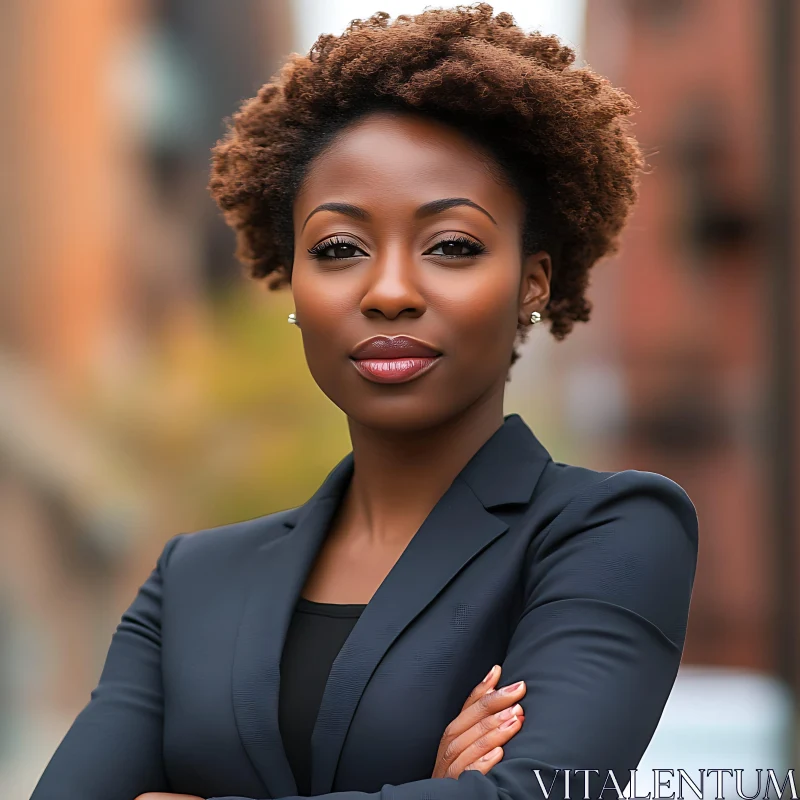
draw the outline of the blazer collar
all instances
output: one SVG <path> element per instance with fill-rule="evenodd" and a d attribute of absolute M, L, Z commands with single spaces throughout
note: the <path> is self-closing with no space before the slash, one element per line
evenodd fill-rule
<path fill-rule="evenodd" d="M 551 455 L 517 413 L 505 415 L 503 424 L 476 453 L 459 474 L 459 478 L 466 481 L 486 509 L 501 505 L 520 503 L 528 504 L 546 463 L 551 460 Z"/>
<path fill-rule="evenodd" d="M 518 414 L 509 414 L 501 426 L 472 457 L 434 507 L 370 601 L 332 665 L 312 737 L 312 793 L 323 794 L 331 792 L 339 758 L 355 709 L 373 672 L 392 643 L 473 557 L 508 530 L 508 524 L 490 512 L 491 507 L 528 503 L 550 455 Z M 294 607 L 353 473 L 353 452 L 349 453 L 337 464 L 311 498 L 284 521 L 286 532 L 261 546 L 249 566 L 248 595 L 239 628 L 233 666 L 232 697 L 237 725 L 247 754 L 273 798 L 297 795 L 297 789 L 278 726 L 281 653 Z"/>
<path fill-rule="evenodd" d="M 528 503 L 546 462 L 551 460 L 551 455 L 518 413 L 505 415 L 503 424 L 479 449 L 457 476 L 468 484 L 486 509 L 505 504 Z M 283 524 L 293 528 L 301 516 L 309 511 L 308 507 L 325 498 L 335 497 L 337 503 L 343 497 L 353 473 L 354 464 L 352 450 L 334 468 L 311 498 L 304 504 L 295 509 L 295 515 L 287 517 Z"/>

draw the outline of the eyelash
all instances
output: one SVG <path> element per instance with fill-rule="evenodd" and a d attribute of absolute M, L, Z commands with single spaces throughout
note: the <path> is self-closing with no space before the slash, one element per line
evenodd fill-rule
<path fill-rule="evenodd" d="M 437 255 L 438 258 L 451 259 L 458 259 L 473 258 L 485 252 L 485 246 L 463 236 L 450 237 L 438 241 L 432 250 L 444 244 L 457 244 L 470 248 L 473 252 L 462 255 Z M 338 237 L 332 237 L 309 249 L 308 253 L 318 260 L 346 260 L 358 256 L 339 257 L 322 255 L 326 250 L 337 245 L 345 245 L 358 250 L 362 249 L 354 243 Z"/>

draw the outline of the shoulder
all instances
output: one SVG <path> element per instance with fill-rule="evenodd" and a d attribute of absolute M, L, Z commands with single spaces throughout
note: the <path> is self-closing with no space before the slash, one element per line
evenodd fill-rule
<path fill-rule="evenodd" d="M 698 537 L 698 518 L 696 509 L 686 490 L 677 482 L 660 473 L 631 469 L 616 471 L 603 471 L 557 462 L 550 462 L 537 486 L 533 500 L 549 510 L 550 527 L 563 529 L 589 520 L 593 517 L 610 511 L 622 518 L 651 523 L 666 519 L 672 520 L 697 547 Z"/>
<path fill-rule="evenodd" d="M 295 520 L 300 507 L 295 507 L 254 518 L 190 532 L 179 533 L 167 541 L 158 562 L 162 568 L 169 567 L 171 570 L 178 566 L 188 564 L 194 567 L 201 563 L 213 563 L 219 566 L 229 562 L 249 558 L 258 548 L 272 540 L 289 533 L 291 529 L 285 523 Z"/>
<path fill-rule="evenodd" d="M 541 524 L 537 526 L 529 546 L 528 575 L 529 600 L 538 603 L 578 596 L 591 600 L 614 604 L 653 624 L 674 644 L 682 646 L 698 556 L 698 516 L 689 495 L 678 483 L 659 473 L 631 469 L 614 472 L 605 472 L 553 462 L 542 477 L 543 485 L 537 488 Z"/>

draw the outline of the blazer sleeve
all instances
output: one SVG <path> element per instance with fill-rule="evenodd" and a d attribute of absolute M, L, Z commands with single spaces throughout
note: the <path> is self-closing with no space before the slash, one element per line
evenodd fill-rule
<path fill-rule="evenodd" d="M 682 655 L 698 552 L 698 520 L 692 501 L 678 484 L 658 474 L 628 469 L 605 477 L 574 497 L 531 542 L 525 567 L 525 604 L 503 663 L 503 684 L 526 680 L 525 720 L 521 729 L 504 748 L 504 758 L 486 775 L 470 769 L 456 779 L 434 778 L 398 785 L 386 784 L 378 793 L 338 792 L 319 796 L 327 800 L 521 800 L 574 797 L 603 797 L 602 788 L 624 790 L 654 733 L 673 686 Z M 565 771 L 569 771 L 569 795 L 564 782 Z M 232 796 L 207 800 L 244 800 Z"/>
<path fill-rule="evenodd" d="M 162 759 L 162 724 L 161 633 L 160 628 L 163 573 L 181 533 L 167 542 L 152 572 L 123 616 L 113 636 L 98 685 L 92 692 L 88 703 L 76 718 L 48 764 L 31 796 L 31 800 L 132 800 L 138 795 L 150 791 L 169 791 Z"/>

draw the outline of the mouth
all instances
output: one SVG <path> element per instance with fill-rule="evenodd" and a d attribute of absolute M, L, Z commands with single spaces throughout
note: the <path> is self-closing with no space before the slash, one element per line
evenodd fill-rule
<path fill-rule="evenodd" d="M 403 383 L 416 378 L 428 372 L 441 359 L 442 353 L 426 342 L 407 336 L 388 337 L 384 336 L 376 336 L 362 342 L 351 353 L 350 358 L 359 373 L 368 380 L 378 383 Z"/>

